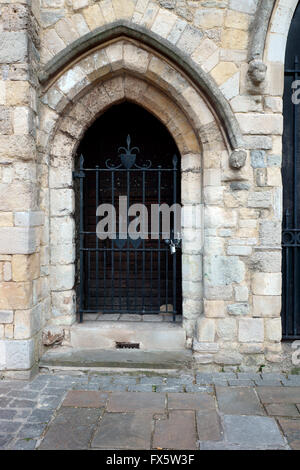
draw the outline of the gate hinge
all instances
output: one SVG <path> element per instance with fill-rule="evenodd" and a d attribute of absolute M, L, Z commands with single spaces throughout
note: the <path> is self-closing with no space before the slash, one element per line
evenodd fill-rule
<path fill-rule="evenodd" d="M 73 178 L 85 178 L 85 173 L 82 171 L 73 171 L 72 174 L 73 174 Z"/>

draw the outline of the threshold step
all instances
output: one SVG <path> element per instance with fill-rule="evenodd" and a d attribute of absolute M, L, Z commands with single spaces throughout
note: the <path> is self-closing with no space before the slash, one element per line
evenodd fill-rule
<path fill-rule="evenodd" d="M 39 368 L 45 368 L 49 370 L 59 370 L 70 369 L 76 370 L 123 369 L 156 370 L 174 370 L 191 369 L 193 362 L 192 351 L 186 349 L 175 351 L 156 351 L 134 350 L 126 350 L 122 349 L 118 350 L 92 350 L 61 347 L 61 348 L 51 350 L 45 353 L 40 360 Z"/>

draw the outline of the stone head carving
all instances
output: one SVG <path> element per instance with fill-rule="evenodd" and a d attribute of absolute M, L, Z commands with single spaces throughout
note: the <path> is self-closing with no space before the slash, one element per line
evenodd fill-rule
<path fill-rule="evenodd" d="M 255 59 L 250 62 L 248 71 L 248 75 L 253 84 L 257 86 L 259 85 L 265 80 L 266 76 L 267 67 L 263 61 L 259 59 Z"/>

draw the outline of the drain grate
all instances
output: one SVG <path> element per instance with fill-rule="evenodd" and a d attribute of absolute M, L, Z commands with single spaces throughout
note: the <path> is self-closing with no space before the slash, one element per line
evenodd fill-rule
<path fill-rule="evenodd" d="M 116 342 L 116 348 L 119 349 L 140 349 L 140 344 L 138 343 L 119 342 L 118 342 Z"/>

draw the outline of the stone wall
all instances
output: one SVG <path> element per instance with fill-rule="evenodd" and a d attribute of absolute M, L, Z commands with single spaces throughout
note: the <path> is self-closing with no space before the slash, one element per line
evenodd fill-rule
<path fill-rule="evenodd" d="M 267 37 L 264 60 L 248 63 L 250 38 L 257 8 L 260 3 L 256 0 L 49 0 L 12 2 L 1 0 L 0 89 L 0 269 L 0 370 L 26 370 L 32 367 L 41 349 L 41 330 L 45 324 L 67 328 L 75 321 L 74 276 L 74 198 L 72 186 L 72 172 L 76 148 L 86 128 L 110 105 L 118 100 L 131 99 L 155 113 L 170 129 L 186 162 L 195 161 L 193 191 L 204 205 L 204 223 L 201 228 L 205 248 L 189 247 L 183 253 L 183 268 L 198 282 L 197 287 L 185 284 L 184 321 L 189 347 L 193 346 L 198 367 L 210 369 L 226 367 L 254 368 L 281 364 L 281 231 L 282 209 L 281 156 L 283 73 L 282 57 L 276 56 L 276 47 L 286 36 L 296 1 L 279 1 Z M 92 49 L 63 62 L 64 51 L 79 50 L 85 36 L 120 20 L 128 22 L 133 28 L 142 28 L 181 58 L 176 63 L 144 44 L 141 33 L 140 42 L 117 37 L 108 44 L 100 43 Z M 55 68 L 57 59 L 62 60 L 55 76 L 38 83 L 43 71 Z M 181 67 L 186 63 L 202 78 L 199 83 Z M 284 32 L 276 14 L 286 18 Z M 247 163 L 238 163 L 245 154 Z M 243 134 L 243 145 L 238 136 Z"/>

